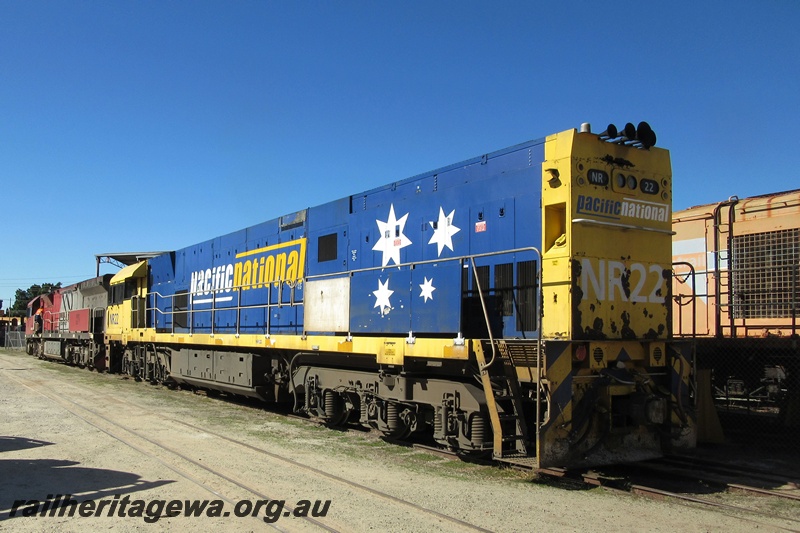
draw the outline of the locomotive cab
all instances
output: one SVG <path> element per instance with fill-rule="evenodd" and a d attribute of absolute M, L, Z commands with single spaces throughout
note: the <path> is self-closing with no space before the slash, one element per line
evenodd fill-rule
<path fill-rule="evenodd" d="M 143 334 L 143 330 L 146 326 L 146 311 L 147 277 L 148 272 L 147 261 L 141 261 L 135 264 L 126 266 L 111 278 L 110 282 L 105 336 L 106 352 L 105 364 L 108 369 L 114 372 L 125 371 L 125 366 L 132 364 L 126 358 L 125 347 L 129 342 L 138 340 Z"/>

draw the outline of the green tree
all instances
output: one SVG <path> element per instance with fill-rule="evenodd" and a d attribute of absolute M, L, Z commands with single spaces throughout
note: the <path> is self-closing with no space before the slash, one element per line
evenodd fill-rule
<path fill-rule="evenodd" d="M 21 289 L 17 289 L 15 295 L 15 301 L 8 311 L 8 315 L 22 317 L 26 315 L 27 309 L 27 304 L 33 299 L 41 295 L 50 293 L 62 287 L 60 282 L 54 284 L 50 283 L 45 283 L 41 285 L 35 284 L 30 287 L 26 290 Z"/>

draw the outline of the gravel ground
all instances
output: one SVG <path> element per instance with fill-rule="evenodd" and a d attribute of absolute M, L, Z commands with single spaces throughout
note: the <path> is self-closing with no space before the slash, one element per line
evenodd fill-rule
<path fill-rule="evenodd" d="M 18 531 L 193 531 L 197 529 L 229 531 L 404 531 L 414 532 L 487 530 L 492 531 L 736 531 L 797 529 L 800 525 L 776 518 L 741 516 L 664 501 L 655 501 L 602 489 L 571 490 L 534 482 L 530 473 L 470 464 L 421 450 L 387 444 L 373 434 L 335 431 L 240 404 L 217 400 L 187 391 L 175 391 L 34 359 L 21 352 L 0 350 L 0 529 Z M 34 503 L 68 494 L 79 503 L 89 500 L 110 502 L 95 516 L 52 516 Z M 158 508 L 159 501 L 217 500 L 217 516 L 166 516 L 166 507 Z M 326 515 L 311 523 L 286 511 L 291 507 L 302 514 L 302 502 L 331 501 Z M 276 504 L 264 504 L 255 516 L 235 517 L 258 500 L 285 500 L 286 506 L 276 516 Z M 263 454 L 210 433 L 215 432 L 269 452 Z M 193 428 L 173 422 L 176 418 L 197 427 Z"/>

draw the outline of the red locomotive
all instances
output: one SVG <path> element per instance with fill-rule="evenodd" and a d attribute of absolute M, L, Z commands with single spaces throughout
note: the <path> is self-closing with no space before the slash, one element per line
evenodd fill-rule
<path fill-rule="evenodd" d="M 97 367 L 104 370 L 103 336 L 105 323 L 105 309 L 107 305 L 109 281 L 112 275 L 105 275 L 60 288 L 49 294 L 41 295 L 29 302 L 26 322 L 27 350 L 29 354 L 55 359 L 64 360 L 80 366 Z"/>

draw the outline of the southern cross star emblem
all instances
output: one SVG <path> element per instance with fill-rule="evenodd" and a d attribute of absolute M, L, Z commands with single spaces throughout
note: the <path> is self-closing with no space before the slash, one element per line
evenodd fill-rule
<path fill-rule="evenodd" d="M 381 282 L 379 278 L 378 283 L 378 290 L 372 292 L 376 299 L 374 307 L 380 307 L 381 317 L 388 313 L 391 309 L 390 296 L 395 292 L 388 288 L 389 279 L 387 279 L 385 283 Z"/>
<path fill-rule="evenodd" d="M 445 246 L 453 252 L 452 236 L 461 229 L 453 225 L 453 221 L 455 210 L 452 210 L 446 217 L 442 207 L 440 207 L 438 222 L 428 222 L 434 230 L 434 233 L 428 244 L 436 243 L 438 247 L 438 256 L 440 256 Z"/>
<path fill-rule="evenodd" d="M 433 291 L 437 289 L 432 285 L 433 279 L 429 280 L 426 276 L 424 279 L 424 283 L 419 285 L 421 292 L 420 297 L 422 297 L 426 303 L 428 299 L 433 299 Z"/>
<path fill-rule="evenodd" d="M 400 250 L 413 243 L 404 235 L 404 227 L 408 217 L 408 213 L 403 216 L 398 220 L 395 214 L 393 203 L 390 207 L 390 211 L 386 222 L 376 220 L 379 229 L 380 237 L 374 246 L 373 251 L 382 251 L 382 266 L 386 266 L 391 259 L 396 264 L 400 264 Z"/>

